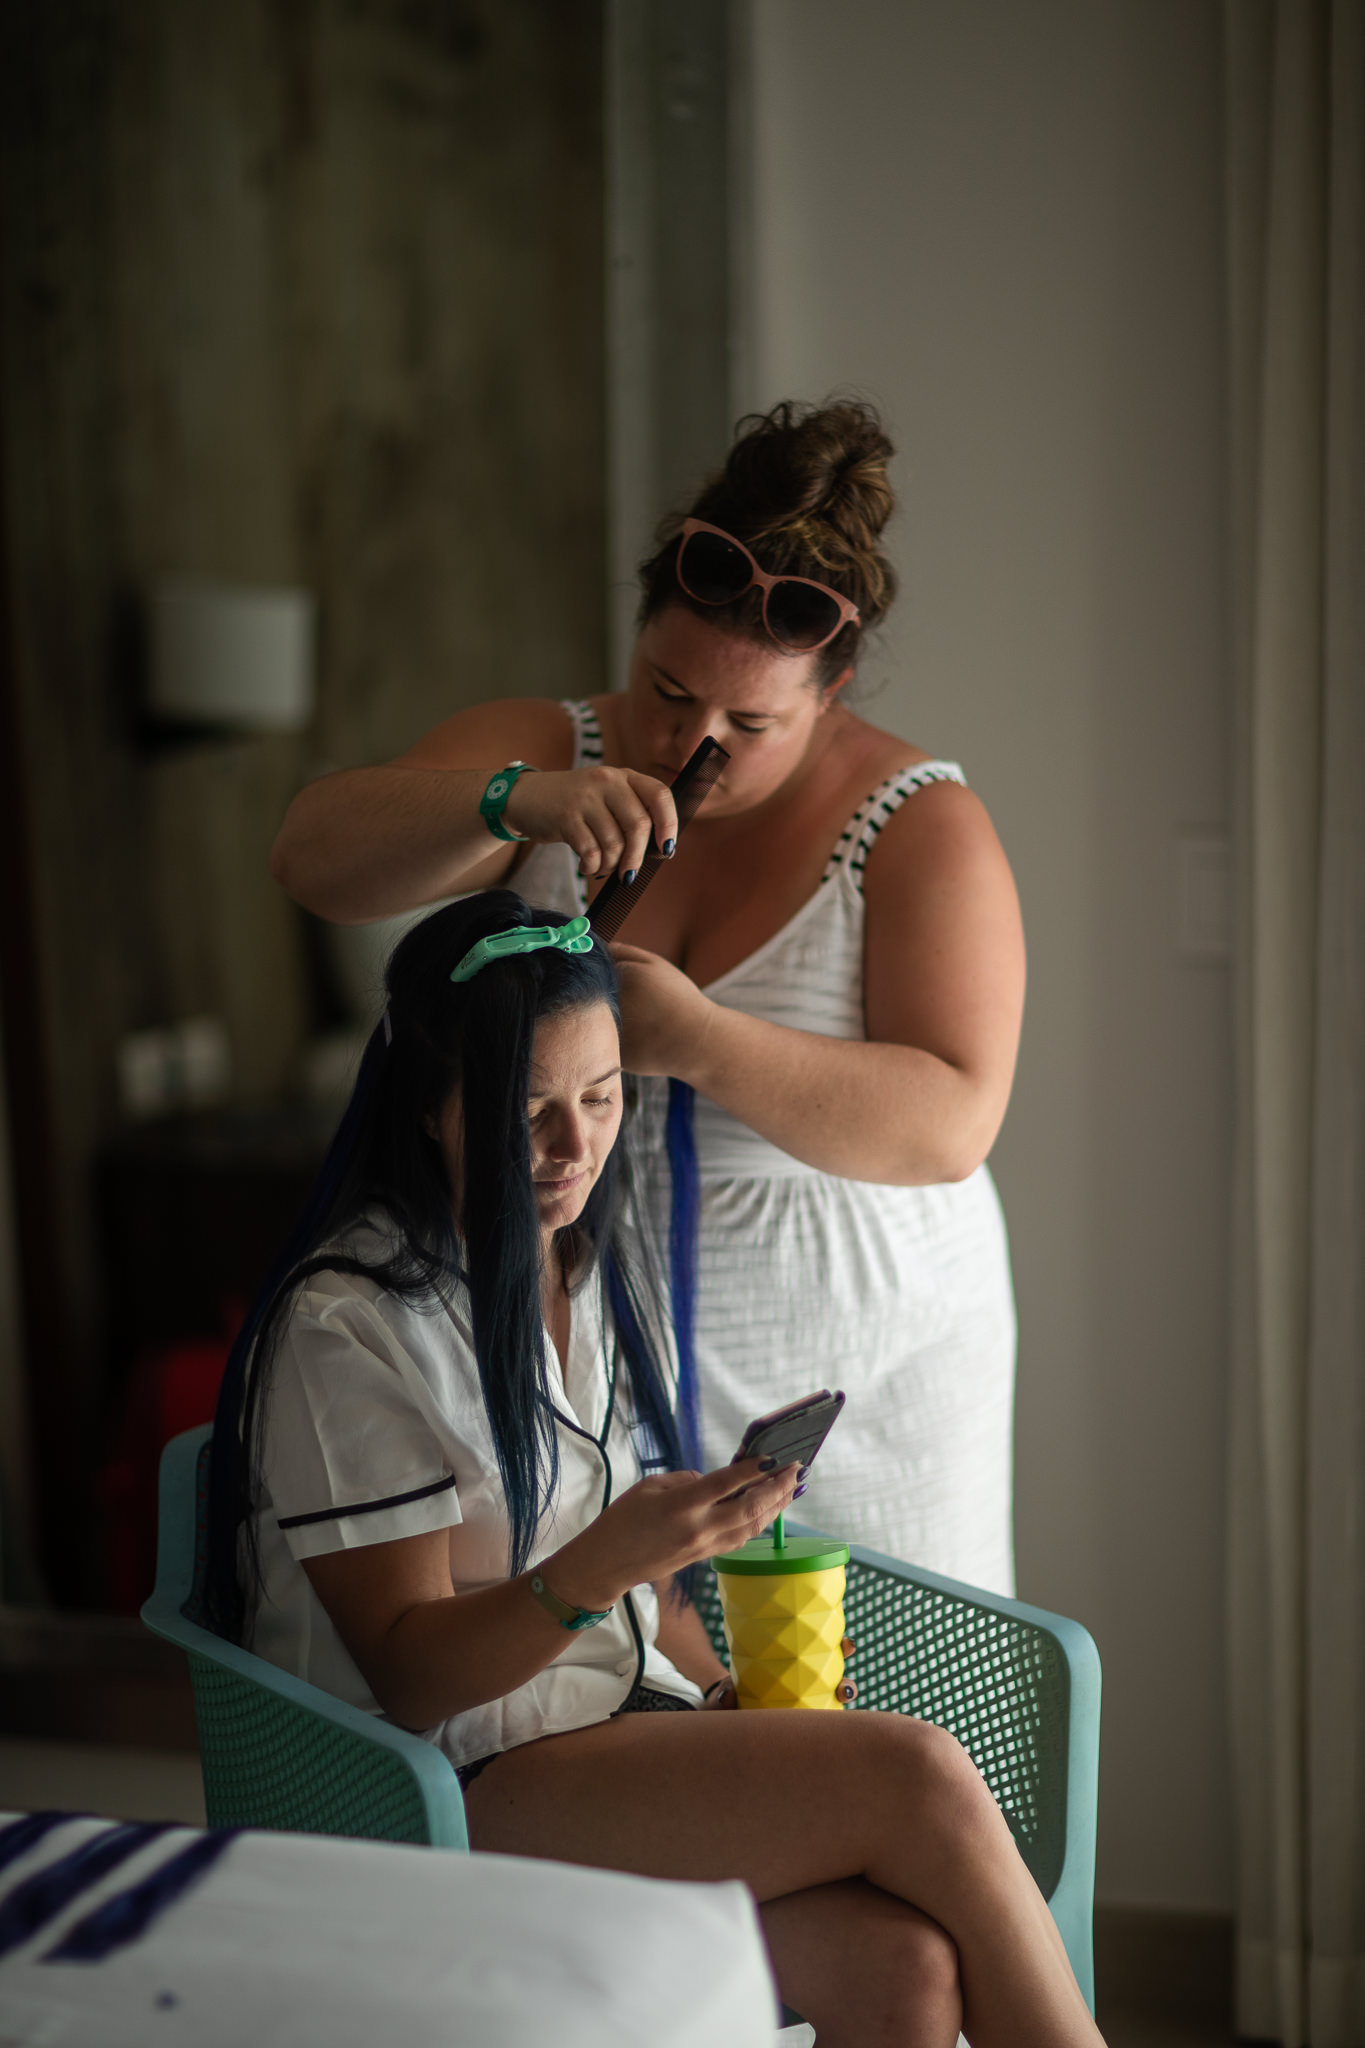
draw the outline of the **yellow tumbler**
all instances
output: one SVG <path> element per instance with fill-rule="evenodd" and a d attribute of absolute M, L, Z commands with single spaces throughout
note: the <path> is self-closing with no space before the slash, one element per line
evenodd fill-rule
<path fill-rule="evenodd" d="M 711 1560 L 717 1576 L 738 1704 L 742 1708 L 842 1709 L 837 1693 L 845 1669 L 841 1645 L 845 1632 L 843 1605 L 848 1547 L 827 1538 L 785 1538 L 780 1519 L 772 1532 Z"/>

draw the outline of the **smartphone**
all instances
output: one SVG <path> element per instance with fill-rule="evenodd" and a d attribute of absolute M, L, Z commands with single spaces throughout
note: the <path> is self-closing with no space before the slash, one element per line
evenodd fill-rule
<path fill-rule="evenodd" d="M 841 1391 L 822 1390 L 748 1423 L 731 1463 L 754 1457 L 774 1457 L 779 1468 L 796 1462 L 808 1468 L 843 1408 L 846 1395 Z"/>

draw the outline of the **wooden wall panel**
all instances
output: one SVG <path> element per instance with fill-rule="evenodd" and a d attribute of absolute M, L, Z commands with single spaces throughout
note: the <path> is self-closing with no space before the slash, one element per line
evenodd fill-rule
<path fill-rule="evenodd" d="M 112 1046 L 123 1031 L 205 1009 L 227 1017 L 243 1096 L 268 1101 L 287 1091 L 307 1024 L 308 992 L 300 919 L 265 877 L 268 843 L 290 794 L 313 768 L 385 758 L 457 705 L 491 694 L 589 692 L 604 676 L 601 26 L 599 0 L 63 0 L 9 0 L 0 27 L 0 350 L 14 647 L 32 828 L 45 1023 L 76 1428 L 96 1415 L 101 1329 L 91 1218 L 90 1158 L 114 1120 Z M 135 742 L 129 714 L 138 602 L 150 578 L 167 571 L 310 586 L 321 603 L 320 709 L 311 734 L 150 755 Z"/>

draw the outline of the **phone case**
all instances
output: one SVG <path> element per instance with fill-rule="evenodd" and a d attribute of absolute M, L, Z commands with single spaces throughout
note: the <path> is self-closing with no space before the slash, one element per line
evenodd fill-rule
<path fill-rule="evenodd" d="M 809 1466 L 841 1412 L 845 1401 L 843 1391 L 821 1391 L 757 1419 L 747 1425 L 732 1463 L 752 1457 L 774 1457 L 780 1467 L 795 1462 Z"/>

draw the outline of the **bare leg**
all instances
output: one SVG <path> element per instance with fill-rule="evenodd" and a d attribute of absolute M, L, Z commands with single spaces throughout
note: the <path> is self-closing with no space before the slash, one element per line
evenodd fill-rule
<path fill-rule="evenodd" d="M 963 2013 L 956 1948 L 941 1928 L 915 1908 L 859 1878 L 793 1892 L 760 1908 L 771 1959 L 785 2000 L 816 2028 L 817 2048 L 956 2048 Z"/>
<path fill-rule="evenodd" d="M 743 1878 L 763 1905 L 809 1889 L 860 1877 L 935 1921 L 957 1947 L 965 2032 L 975 2048 L 1095 2048 L 1100 2038 L 1072 1976 L 1059 1935 L 988 1790 L 964 1751 L 942 1731 L 908 1717 L 868 1712 L 845 1716 L 774 1712 L 636 1716 L 528 1744 L 501 1757 L 469 1788 L 469 1821 L 474 1847 L 683 1879 Z M 826 2011 L 851 1992 L 836 1954 L 830 1964 L 840 1975 L 821 1995 Z"/>

